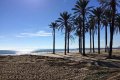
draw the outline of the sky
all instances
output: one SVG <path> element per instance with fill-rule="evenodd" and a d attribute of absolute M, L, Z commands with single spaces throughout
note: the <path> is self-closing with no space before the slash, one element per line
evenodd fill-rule
<path fill-rule="evenodd" d="M 73 11 L 71 10 L 74 6 L 77 0 L 0 0 L 0 50 L 27 50 L 46 49 L 52 49 L 52 29 L 49 28 L 49 24 L 54 21 L 58 18 L 60 13 L 64 11 L 68 11 L 69 13 L 73 13 Z M 64 33 L 62 33 L 59 31 L 57 31 L 56 34 L 56 48 L 59 49 L 63 49 L 64 47 Z M 114 42 L 113 46 L 115 47 L 120 46 L 120 35 L 115 35 L 114 38 Z M 75 40 L 70 42 L 70 48 L 78 48 L 78 39 L 79 38 L 75 37 Z M 104 47 L 105 40 L 104 37 L 104 28 L 102 28 L 101 35 L 101 47 Z M 98 3 L 95 1 L 97 0 L 90 0 L 89 6 L 98 6 Z M 89 33 L 87 33 L 86 36 L 86 46 L 88 49 L 89 45 Z M 97 34 L 95 37 L 95 47 L 97 47 Z M 109 40 L 109 37 L 108 38 Z"/>

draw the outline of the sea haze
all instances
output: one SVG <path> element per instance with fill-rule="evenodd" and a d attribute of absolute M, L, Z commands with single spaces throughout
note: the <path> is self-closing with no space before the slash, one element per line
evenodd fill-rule
<path fill-rule="evenodd" d="M 37 49 L 39 50 L 27 51 L 21 51 L 7 50 L 0 50 L 0 55 L 30 55 L 28 54 L 32 55 L 36 55 L 45 54 L 52 53 L 53 49 Z M 74 49 L 70 49 L 70 53 L 75 53 L 79 52 L 78 48 Z M 64 49 L 56 49 L 56 53 L 64 53 Z M 89 53 L 90 52 L 90 48 L 86 48 L 86 53 Z M 104 51 L 105 49 L 106 48 L 101 48 L 101 51 Z M 113 50 L 115 50 L 120 49 L 120 48 L 113 48 Z M 98 49 L 99 48 L 95 48 L 96 53 Z"/>

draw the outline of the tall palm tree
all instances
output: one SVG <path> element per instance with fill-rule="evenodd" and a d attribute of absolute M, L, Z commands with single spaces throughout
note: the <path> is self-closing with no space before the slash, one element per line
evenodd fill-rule
<path fill-rule="evenodd" d="M 95 24 L 94 17 L 91 15 L 89 15 L 88 28 L 89 28 L 90 38 L 90 54 L 92 51 L 92 35 L 93 37 L 93 53 L 94 51 L 94 32 L 93 34 Z"/>
<path fill-rule="evenodd" d="M 78 46 L 79 44 L 79 53 L 82 54 L 82 35 L 81 31 L 76 29 L 75 34 L 79 39 L 78 42 L 79 42 Z"/>
<path fill-rule="evenodd" d="M 103 9 L 100 7 L 96 7 L 98 8 L 94 9 L 91 11 L 97 22 L 98 28 L 98 52 L 100 55 L 100 31 L 101 23 L 101 19 L 103 15 Z"/>
<path fill-rule="evenodd" d="M 88 31 L 90 35 L 89 34 L 90 38 L 90 53 L 92 53 L 92 27 L 90 25 L 90 20 L 87 24 L 88 28 Z"/>
<path fill-rule="evenodd" d="M 105 20 L 103 20 L 103 24 L 105 27 L 105 52 L 107 52 L 107 36 L 108 28 L 107 30 L 108 24 L 109 23 Z"/>
<path fill-rule="evenodd" d="M 110 28 L 110 45 L 109 58 L 113 57 L 112 56 L 112 52 L 113 42 L 113 36 L 115 24 L 115 16 L 117 9 L 117 5 L 119 5 L 120 1 L 118 0 L 98 0 L 100 3 L 100 5 L 101 3 L 103 7 L 108 8 L 112 11 L 112 16 L 111 14 L 112 20 Z"/>
<path fill-rule="evenodd" d="M 90 27 L 92 31 L 92 35 L 93 45 L 93 53 L 95 53 L 95 50 L 94 47 L 95 49 L 94 44 L 94 38 L 96 30 L 97 30 L 96 25 L 96 21 L 94 16 L 92 15 L 88 16 L 90 17 Z"/>
<path fill-rule="evenodd" d="M 70 34 L 73 30 L 72 25 L 68 25 L 67 34 L 67 53 L 69 53 L 69 42 L 71 34 L 70 36 Z"/>
<path fill-rule="evenodd" d="M 79 53 L 82 53 L 82 20 L 81 16 L 78 16 L 78 17 L 74 19 L 74 25 L 76 26 L 75 29 L 75 35 L 79 37 L 79 41 L 78 39 L 79 43 Z"/>
<path fill-rule="evenodd" d="M 55 22 L 53 22 L 48 26 L 51 26 L 49 27 L 53 29 L 52 34 L 53 32 L 53 54 L 55 54 L 55 30 L 58 26 L 59 25 Z"/>
<path fill-rule="evenodd" d="M 92 34 L 93 46 L 93 53 L 95 53 L 95 49 L 94 44 L 95 46 L 94 41 L 94 37 L 95 33 L 94 26 L 92 28 Z"/>
<path fill-rule="evenodd" d="M 105 52 L 107 52 L 107 47 L 108 45 L 107 42 L 108 44 L 107 40 L 108 42 L 107 38 L 108 34 L 107 36 L 108 28 L 107 30 L 108 26 L 111 26 L 111 10 L 108 9 L 104 11 L 104 13 L 102 21 L 103 26 L 105 26 Z"/>
<path fill-rule="evenodd" d="M 92 30 L 90 26 L 90 54 L 92 51 Z"/>
<path fill-rule="evenodd" d="M 89 1 L 87 0 L 78 0 L 76 3 L 75 8 L 72 9 L 75 11 L 74 13 L 79 15 L 80 16 L 81 14 L 82 18 L 83 22 L 82 20 L 83 29 L 83 56 L 87 55 L 85 53 L 85 23 L 86 15 L 90 9 L 92 7 L 88 7 Z"/>
<path fill-rule="evenodd" d="M 65 11 L 66 12 L 60 13 L 60 18 L 57 19 L 59 20 L 56 20 L 59 25 L 59 27 L 61 30 L 65 29 L 65 51 L 64 52 L 66 56 L 67 46 L 67 39 L 68 27 L 69 25 L 73 25 L 71 24 L 72 20 L 71 14 L 69 14 L 69 13 Z"/>

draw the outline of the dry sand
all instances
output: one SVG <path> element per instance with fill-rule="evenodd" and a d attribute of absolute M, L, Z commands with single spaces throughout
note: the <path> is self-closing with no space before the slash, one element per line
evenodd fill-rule
<path fill-rule="evenodd" d="M 118 54 L 113 57 L 115 58 L 111 59 L 106 59 L 106 54 L 100 54 L 102 55 L 94 54 L 89 54 L 88 56 L 84 57 L 79 54 L 71 54 L 73 53 L 65 55 L 61 54 L 54 54 L 36 55 L 22 55 L 16 56 L 0 56 L 0 80 L 119 80 L 120 78 L 120 57 Z"/>

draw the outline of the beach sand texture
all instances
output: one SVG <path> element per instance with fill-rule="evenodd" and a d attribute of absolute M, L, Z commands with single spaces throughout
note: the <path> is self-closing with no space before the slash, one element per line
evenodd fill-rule
<path fill-rule="evenodd" d="M 84 57 L 83 57 L 79 54 L 75 54 L 69 54 L 65 55 L 61 54 L 55 54 L 35 55 L 24 55 L 4 56 L 0 56 L 0 80 L 119 80 L 120 78 L 120 59 L 106 59 L 106 54 L 101 54 L 98 58 L 98 54 L 89 54 L 88 56 Z"/>

